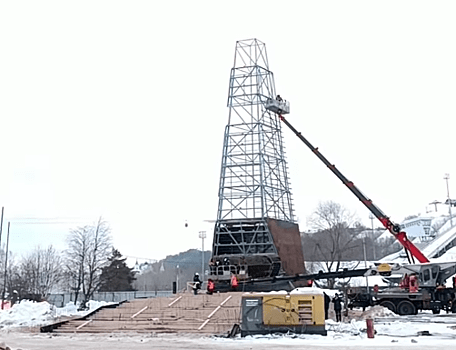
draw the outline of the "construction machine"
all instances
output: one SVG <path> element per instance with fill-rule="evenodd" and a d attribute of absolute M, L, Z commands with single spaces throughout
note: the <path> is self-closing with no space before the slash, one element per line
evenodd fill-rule
<path fill-rule="evenodd" d="M 352 181 L 350 181 L 332 164 L 319 152 L 318 148 L 316 148 L 299 132 L 288 122 L 282 114 L 278 115 L 282 122 L 290 128 L 301 141 L 307 145 L 310 149 L 343 183 L 370 211 L 382 224 L 397 240 L 405 249 L 409 262 L 414 262 L 416 258 L 421 263 L 429 262 L 428 258 L 408 239 L 406 233 L 402 231 L 399 225 L 391 221 L 389 217 L 386 215 L 369 199 L 356 187 Z M 278 105 L 281 102 L 276 101 Z"/>
<path fill-rule="evenodd" d="M 381 264 L 370 268 L 338 271 L 334 272 L 320 272 L 316 274 L 299 273 L 292 275 L 256 275 L 252 273 L 252 268 L 255 264 L 241 261 L 233 262 L 228 260 L 210 267 L 216 277 L 215 290 L 220 292 L 234 290 L 229 277 L 235 275 L 238 280 L 235 290 L 250 291 L 293 290 L 298 284 L 302 286 L 304 282 L 311 286 L 312 281 L 331 278 L 340 279 L 380 275 L 389 280 L 389 287 L 369 288 L 365 287 L 349 288 L 346 292 L 349 308 L 382 305 L 401 315 L 415 314 L 420 310 L 432 310 L 435 314 L 443 310 L 456 312 L 456 303 L 454 282 L 451 288 L 445 287 L 446 281 L 456 273 L 456 262 L 442 263 L 430 263 L 428 258 L 409 240 L 405 232 L 401 230 L 400 225 L 395 223 L 367 197 L 332 164 L 298 131 L 289 122 L 283 115 L 289 113 L 290 109 L 289 103 L 280 100 L 268 99 L 264 107 L 277 114 L 279 118 L 339 179 L 370 211 L 395 238 L 403 247 L 410 263 L 404 265 L 390 264 Z M 420 263 L 415 265 L 415 259 Z"/>
<path fill-rule="evenodd" d="M 364 307 L 378 305 L 384 306 L 401 315 L 415 314 L 419 310 L 432 310 L 435 314 L 443 310 L 456 312 L 455 298 L 456 290 L 454 285 L 450 288 L 445 287 L 446 280 L 456 273 L 456 262 L 440 263 L 430 263 L 428 258 L 408 239 L 406 233 L 386 215 L 351 182 L 313 146 L 300 132 L 296 130 L 284 116 L 289 110 L 289 106 L 281 107 L 282 101 L 272 101 L 272 105 L 269 109 L 278 114 L 280 119 L 342 182 L 369 210 L 396 239 L 404 248 L 410 264 L 402 265 L 394 265 L 385 271 L 384 267 L 390 265 L 384 264 L 365 271 L 364 276 L 376 275 L 377 273 L 400 276 L 401 282 L 398 286 L 376 289 L 371 292 L 369 288 L 352 288 L 347 291 L 350 307 Z M 354 270 L 355 274 L 363 272 L 360 270 Z M 340 278 L 345 276 L 338 276 L 335 271 L 335 278 Z M 420 264 L 414 264 L 417 259 Z"/>
<path fill-rule="evenodd" d="M 392 265 L 389 275 L 382 278 L 389 284 L 383 288 L 376 285 L 372 288 L 366 287 L 356 287 L 348 288 L 346 292 L 348 300 L 348 307 L 351 309 L 357 307 L 365 308 L 369 306 L 379 305 L 383 306 L 400 315 L 411 315 L 415 314 L 420 310 L 432 310 L 433 313 L 438 314 L 441 310 L 456 313 L 456 306 L 454 282 L 450 288 L 446 286 L 446 281 L 456 273 L 456 262 L 444 262 L 442 263 L 408 264 L 400 265 Z M 370 275 L 375 271 L 371 270 Z"/>

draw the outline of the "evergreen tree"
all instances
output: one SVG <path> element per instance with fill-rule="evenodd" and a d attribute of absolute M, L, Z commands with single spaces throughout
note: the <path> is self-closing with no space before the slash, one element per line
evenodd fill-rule
<path fill-rule="evenodd" d="M 101 280 L 101 284 L 99 290 L 101 292 L 127 291 L 131 291 L 135 290 L 132 286 L 132 284 L 135 279 L 133 269 L 128 267 L 126 263 L 126 258 L 122 258 L 121 253 L 117 249 L 113 248 L 111 255 L 108 259 L 110 263 L 102 269 Z"/>

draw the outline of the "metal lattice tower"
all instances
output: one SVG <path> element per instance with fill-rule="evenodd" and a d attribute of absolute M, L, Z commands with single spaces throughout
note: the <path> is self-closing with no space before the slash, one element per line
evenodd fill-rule
<path fill-rule="evenodd" d="M 267 254 L 277 256 L 277 251 L 267 221 L 271 219 L 295 223 L 280 121 L 277 113 L 289 113 L 289 104 L 285 102 L 280 103 L 285 108 L 279 110 L 269 107 L 277 101 L 273 74 L 269 69 L 265 44 L 256 39 L 237 41 L 234 66 L 231 70 L 228 101 L 229 113 L 228 123 L 225 129 L 220 181 L 217 220 L 215 227 L 213 249 L 213 258 L 231 255 Z M 280 268 L 280 262 L 274 268 L 276 274 Z"/>
<path fill-rule="evenodd" d="M 229 112 L 229 118 L 225 131 L 219 194 L 218 220 L 246 218 L 263 218 L 267 217 L 289 221 L 294 221 L 287 169 L 280 122 L 276 114 L 266 109 L 265 104 L 276 97 L 273 74 L 269 69 L 265 44 L 257 40 L 237 41 L 234 67 L 231 72 L 228 102 Z"/>

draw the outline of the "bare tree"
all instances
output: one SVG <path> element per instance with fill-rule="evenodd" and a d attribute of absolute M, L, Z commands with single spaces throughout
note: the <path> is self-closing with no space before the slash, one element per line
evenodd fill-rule
<path fill-rule="evenodd" d="M 90 241 L 87 263 L 88 271 L 83 286 L 84 293 L 86 300 L 90 299 L 95 291 L 99 288 L 101 282 L 100 277 L 103 268 L 109 264 L 109 259 L 112 249 L 110 228 L 104 220 L 100 217 L 96 226 L 92 233 L 92 240 Z"/>
<path fill-rule="evenodd" d="M 26 287 L 27 293 L 40 296 L 42 298 L 46 298 L 58 285 L 62 278 L 62 261 L 59 252 L 58 253 L 52 245 L 45 249 L 38 247 L 33 251 L 23 258 L 19 265 L 19 270 L 20 276 L 23 281 L 21 285 Z"/>
<path fill-rule="evenodd" d="M 15 254 L 9 250 L 7 255 L 6 251 L 0 248 L 0 257 L 1 261 L 0 266 L 1 285 L 0 294 L 0 300 L 4 295 L 6 301 L 10 297 L 13 289 L 12 286 L 14 283 L 15 279 L 18 274 L 18 267 L 16 261 Z M 6 262 L 6 270 L 5 267 L 5 262 Z M 5 294 L 2 294 L 4 290 Z M 5 260 L 7 257 L 7 262 Z"/>
<path fill-rule="evenodd" d="M 315 231 L 315 233 L 307 235 L 306 239 L 311 239 L 314 252 L 314 259 L 323 261 L 326 267 L 327 271 L 338 271 L 341 266 L 341 261 L 351 253 L 355 248 L 360 248 L 356 243 L 358 236 L 357 229 L 359 222 L 355 215 L 339 204 L 331 201 L 320 203 L 308 220 L 309 223 Z M 305 246 L 310 246 L 308 241 Z M 333 282 L 327 281 L 331 284 Z"/>
<path fill-rule="evenodd" d="M 397 240 L 391 235 L 379 240 L 377 240 L 377 250 L 380 257 L 384 257 L 393 253 L 395 253 L 399 251 L 403 248 Z"/>
<path fill-rule="evenodd" d="M 75 303 L 77 302 L 80 290 L 83 283 L 86 263 L 86 258 L 89 241 L 91 226 L 78 227 L 80 228 L 70 230 L 70 233 L 67 239 L 68 244 L 68 248 L 65 252 L 66 258 L 66 266 L 65 264 L 67 278 L 70 288 L 75 291 Z"/>
<path fill-rule="evenodd" d="M 68 248 L 66 251 L 67 262 L 66 266 L 67 274 L 70 278 L 72 286 L 76 293 L 75 302 L 77 302 L 78 294 L 81 290 L 85 300 L 89 300 L 100 285 L 100 277 L 103 267 L 109 263 L 108 259 L 112 250 L 110 229 L 107 223 L 100 217 L 97 223 L 91 226 L 89 225 L 75 229 L 70 231 L 68 238 Z"/>

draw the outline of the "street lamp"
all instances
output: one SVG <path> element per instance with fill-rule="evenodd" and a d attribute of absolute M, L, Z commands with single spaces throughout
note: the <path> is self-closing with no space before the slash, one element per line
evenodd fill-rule
<path fill-rule="evenodd" d="M 1 297 L 2 301 L 1 306 L 1 310 L 5 309 L 4 308 L 4 301 L 6 290 L 7 278 L 8 256 L 9 246 L 10 226 L 10 222 L 8 222 L 7 241 L 6 246 L 5 263 L 4 278 L 4 282 L 2 295 Z"/>
<path fill-rule="evenodd" d="M 176 291 L 179 292 L 179 266 L 177 263 L 176 270 Z"/>
<path fill-rule="evenodd" d="M 363 251 L 364 255 L 365 267 L 367 270 L 367 262 L 366 249 L 365 238 L 364 236 L 362 240 L 363 242 Z M 368 294 L 370 294 L 369 292 L 369 288 L 368 277 L 367 275 L 365 276 L 366 280 L 366 289 Z"/>
<path fill-rule="evenodd" d="M 450 223 L 451 227 L 453 227 L 452 218 L 451 205 L 452 205 L 449 192 L 449 186 L 448 182 L 449 178 L 450 178 L 448 173 L 446 173 L 444 178 L 446 181 L 447 189 L 447 193 L 449 209 Z"/>
<path fill-rule="evenodd" d="M 204 274 L 205 276 L 204 269 L 204 240 L 206 237 L 206 231 L 200 231 L 199 234 L 199 238 L 203 239 L 202 240 L 202 276 L 202 283 L 204 280 Z"/>

